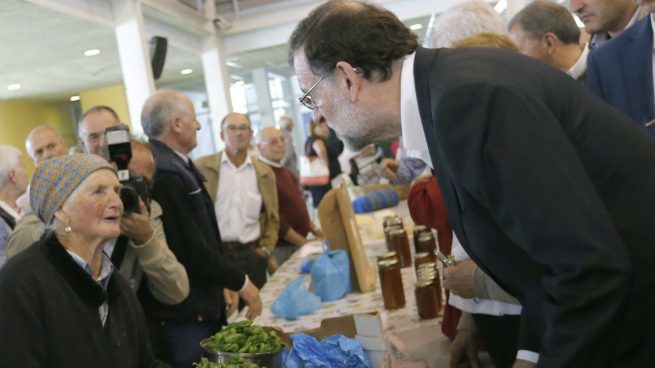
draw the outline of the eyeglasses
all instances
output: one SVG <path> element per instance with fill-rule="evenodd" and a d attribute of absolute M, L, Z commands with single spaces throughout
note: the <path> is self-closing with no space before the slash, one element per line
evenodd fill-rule
<path fill-rule="evenodd" d="M 244 125 L 240 126 L 230 125 L 225 125 L 223 129 L 230 133 L 240 132 L 244 133 L 250 131 L 251 128 L 248 126 Z"/>
<path fill-rule="evenodd" d="M 310 87 L 304 95 L 298 98 L 298 101 L 308 108 L 308 109 L 313 110 L 317 108 L 317 105 L 310 94 L 315 87 L 324 79 L 326 78 L 328 74 L 326 73 L 313 85 Z"/>

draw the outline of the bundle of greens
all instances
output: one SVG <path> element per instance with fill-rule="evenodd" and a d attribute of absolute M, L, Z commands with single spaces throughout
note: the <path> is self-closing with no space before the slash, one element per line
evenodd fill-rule
<path fill-rule="evenodd" d="M 231 324 L 210 338 L 210 340 L 205 346 L 207 349 L 218 352 L 247 353 L 269 353 L 281 351 L 285 346 L 280 337 L 275 331 L 267 330 L 260 326 L 252 325 L 252 321 L 247 320 Z"/>

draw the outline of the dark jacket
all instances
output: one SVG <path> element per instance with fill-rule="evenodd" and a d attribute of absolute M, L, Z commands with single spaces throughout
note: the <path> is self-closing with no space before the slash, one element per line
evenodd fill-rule
<path fill-rule="evenodd" d="M 645 123 L 655 119 L 655 100 L 654 95 L 652 62 L 653 30 L 651 24 L 651 17 L 647 16 L 607 44 L 592 51 L 589 55 L 588 60 L 587 85 L 592 91 L 608 103 L 634 120 L 639 126 L 648 131 L 651 136 L 655 137 L 655 124 L 645 127 Z"/>
<path fill-rule="evenodd" d="M 237 291 L 241 289 L 245 281 L 245 275 L 224 258 L 213 204 L 205 188 L 202 177 L 195 167 L 187 165 L 175 152 L 157 140 L 150 140 L 154 148 L 157 171 L 153 189 L 153 198 L 161 205 L 163 212 L 162 220 L 167 243 L 177 258 L 185 267 L 189 276 L 190 288 L 189 297 L 180 304 L 172 306 L 165 305 L 145 295 L 141 299 L 147 311 L 155 313 L 158 318 L 164 321 L 181 322 L 204 321 L 225 321 L 223 294 L 224 287 Z"/>
<path fill-rule="evenodd" d="M 142 311 L 127 282 L 116 272 L 112 274 L 106 292 L 72 259 L 54 235 L 48 234 L 37 243 L 8 261 L 0 271 L 0 367 L 6 368 L 55 367 L 84 367 L 125 368 L 168 367 L 153 358 Z M 108 301 L 109 311 L 105 327 L 101 323 L 98 308 L 104 301 Z"/>
<path fill-rule="evenodd" d="M 523 328 L 531 326 L 541 338 L 539 367 L 592 367 L 655 366 L 655 355 L 652 348 L 655 338 L 655 274 L 652 270 L 655 257 L 655 141 L 626 117 L 607 105 L 567 75 L 532 59 L 503 50 L 487 48 L 417 50 L 414 66 L 416 93 L 424 131 L 451 225 L 465 249 L 472 259 L 503 288 L 518 298 L 523 306 Z"/>

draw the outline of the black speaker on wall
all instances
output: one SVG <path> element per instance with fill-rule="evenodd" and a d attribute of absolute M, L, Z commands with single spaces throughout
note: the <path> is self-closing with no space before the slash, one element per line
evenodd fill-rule
<path fill-rule="evenodd" d="M 167 47 L 167 39 L 163 37 L 159 36 L 154 36 L 149 40 L 149 45 L 153 75 L 154 80 L 158 80 L 162 73 L 164 66 L 166 57 Z"/>

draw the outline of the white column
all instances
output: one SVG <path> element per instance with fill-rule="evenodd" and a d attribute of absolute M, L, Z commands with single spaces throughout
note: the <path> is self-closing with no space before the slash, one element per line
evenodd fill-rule
<path fill-rule="evenodd" d="M 143 105 L 146 100 L 155 90 L 148 44 L 145 37 L 143 22 L 143 15 L 140 2 L 136 0 L 113 0 L 112 5 L 115 24 L 115 30 L 126 95 L 133 134 L 142 135 L 143 131 L 140 118 Z"/>
<path fill-rule="evenodd" d="M 256 92 L 257 100 L 260 116 L 260 127 L 275 126 L 274 116 L 273 115 L 271 98 L 269 84 L 268 74 L 265 68 L 252 69 L 253 82 Z"/>
<path fill-rule="evenodd" d="M 221 131 L 220 127 L 220 123 L 224 116 L 232 111 L 232 107 L 229 89 L 229 78 L 225 61 L 225 54 L 223 50 L 222 40 L 218 34 L 207 36 L 201 55 L 207 94 L 213 131 L 217 134 Z M 217 149 L 222 149 L 223 142 L 217 136 L 215 140 L 217 144 Z"/>
<path fill-rule="evenodd" d="M 507 0 L 507 12 L 506 10 L 507 21 L 514 17 L 515 14 L 517 13 L 525 7 L 530 1 L 526 0 Z"/>

